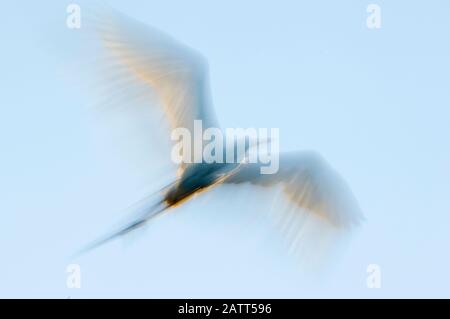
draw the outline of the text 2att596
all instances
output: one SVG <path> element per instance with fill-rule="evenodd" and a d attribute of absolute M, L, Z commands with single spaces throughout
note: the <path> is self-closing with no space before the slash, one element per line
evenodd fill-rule
<path fill-rule="evenodd" d="M 225 314 L 267 314 L 271 313 L 271 304 L 237 304 L 231 303 L 233 304 L 222 304 L 222 313 Z"/>

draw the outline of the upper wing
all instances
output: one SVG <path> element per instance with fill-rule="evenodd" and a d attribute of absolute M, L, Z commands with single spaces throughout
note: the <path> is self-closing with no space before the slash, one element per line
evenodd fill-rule
<path fill-rule="evenodd" d="M 350 189 L 345 182 L 321 157 L 314 153 L 310 152 L 290 152 L 280 154 L 279 170 L 276 174 L 266 175 L 260 173 L 260 164 L 245 164 L 241 165 L 239 170 L 225 181 L 225 183 L 243 183 L 247 182 L 263 186 L 272 186 L 277 184 L 281 184 L 284 192 L 292 203 L 296 204 L 299 207 L 323 217 L 330 221 L 333 225 L 346 227 L 357 223 L 363 218 L 357 202 Z"/>
<path fill-rule="evenodd" d="M 207 61 L 198 53 L 157 30 L 111 10 L 102 14 L 96 19 L 96 25 L 105 48 L 110 52 L 113 59 L 112 67 L 125 69 L 120 76 L 133 78 L 154 91 L 172 128 L 183 127 L 189 129 L 192 135 L 194 120 L 202 120 L 203 128 L 218 127 L 211 100 Z M 115 82 L 121 82 L 117 79 L 111 79 Z M 125 80 L 124 84 L 130 82 Z"/>

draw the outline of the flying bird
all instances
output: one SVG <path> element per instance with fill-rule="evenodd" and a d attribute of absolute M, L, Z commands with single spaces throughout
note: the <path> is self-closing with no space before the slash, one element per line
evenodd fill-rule
<path fill-rule="evenodd" d="M 279 171 L 274 174 L 260 174 L 261 164 L 242 161 L 235 163 L 183 163 L 179 165 L 177 178 L 155 194 L 157 198 L 151 206 L 144 206 L 130 222 L 107 236 L 96 241 L 86 247 L 83 251 L 89 250 L 138 228 L 162 213 L 181 205 L 195 195 L 224 184 L 236 185 L 247 184 L 263 187 L 267 189 L 280 188 L 286 201 L 295 207 L 293 215 L 304 214 L 315 216 L 337 229 L 348 229 L 358 224 L 363 217 L 358 204 L 348 185 L 332 167 L 318 153 L 311 151 L 297 151 L 293 152 L 280 152 L 279 157 Z M 113 79 L 117 83 L 122 82 L 129 86 L 132 81 L 154 93 L 159 103 L 149 103 L 148 107 L 160 107 L 164 114 L 169 129 L 182 127 L 192 131 L 195 120 L 201 120 L 205 129 L 219 126 L 212 103 L 207 60 L 195 50 L 181 43 L 160 31 L 115 11 L 110 10 L 97 16 L 93 19 L 100 44 L 112 60 L 112 65 L 120 69 L 119 76 Z M 302 230 L 298 227 L 290 232 L 298 233 Z"/>

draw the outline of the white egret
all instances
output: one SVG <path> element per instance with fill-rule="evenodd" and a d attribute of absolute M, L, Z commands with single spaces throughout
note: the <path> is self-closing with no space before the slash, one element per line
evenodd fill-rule
<path fill-rule="evenodd" d="M 193 195 L 225 183 L 232 184 L 248 183 L 265 187 L 281 186 L 287 200 L 304 213 L 318 216 L 335 228 L 346 229 L 358 223 L 362 217 L 358 204 L 344 180 L 317 153 L 309 151 L 280 153 L 279 171 L 274 174 L 265 175 L 260 173 L 260 164 L 240 162 L 236 164 L 226 163 L 204 163 L 181 164 L 178 178 L 158 193 L 159 198 L 154 205 L 145 208 L 132 222 L 110 235 L 92 244 L 88 248 L 95 247 L 119 236 L 123 235 L 147 222 L 151 218 L 190 199 Z M 211 127 L 219 127 L 211 101 L 207 61 L 199 53 L 157 30 L 116 12 L 110 12 L 96 17 L 95 22 L 103 46 L 111 55 L 116 66 L 120 68 L 125 83 L 132 82 L 126 78 L 131 78 L 155 93 L 171 129 L 182 127 L 192 131 L 195 120 L 202 120 L 204 130 Z M 295 229 L 293 238 L 299 238 L 295 234 L 301 229 Z"/>

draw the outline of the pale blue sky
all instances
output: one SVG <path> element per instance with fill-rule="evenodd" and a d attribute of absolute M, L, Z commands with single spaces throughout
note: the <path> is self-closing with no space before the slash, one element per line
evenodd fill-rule
<path fill-rule="evenodd" d="M 230 1 L 171 1 L 106 1 L 114 7 L 138 19 L 161 29 L 202 52 L 209 59 L 213 96 L 217 115 L 223 127 L 280 127 L 282 149 L 313 149 L 322 153 L 347 180 L 361 204 L 367 219 L 331 272 L 318 283 L 304 283 L 295 266 L 261 230 L 270 228 L 264 220 L 244 225 L 246 211 L 261 210 L 269 204 L 259 197 L 242 201 L 230 195 L 225 199 L 218 190 L 192 201 L 172 215 L 159 220 L 133 239 L 115 242 L 89 255 L 73 260 L 66 258 L 88 240 L 102 233 L 121 217 L 119 208 L 127 205 L 153 176 L 136 176 L 121 168 L 119 160 L 108 163 L 101 161 L 95 152 L 84 106 L 90 100 L 66 80 L 65 66 L 87 57 L 80 46 L 81 30 L 68 30 L 65 25 L 67 1 L 11 1 L 2 4 L 1 52 L 0 141 L 2 152 L 0 159 L 0 252 L 0 297 L 420 297 L 450 297 L 450 288 L 448 244 L 450 240 L 450 124 L 450 26 L 448 1 Z M 368 3 L 378 3 L 382 10 L 382 29 L 372 31 L 365 26 Z M 82 289 L 67 289 L 65 267 L 72 262 L 80 264 L 82 272 Z M 366 284 L 366 266 L 372 262 L 381 266 L 382 289 L 367 289 Z"/>

